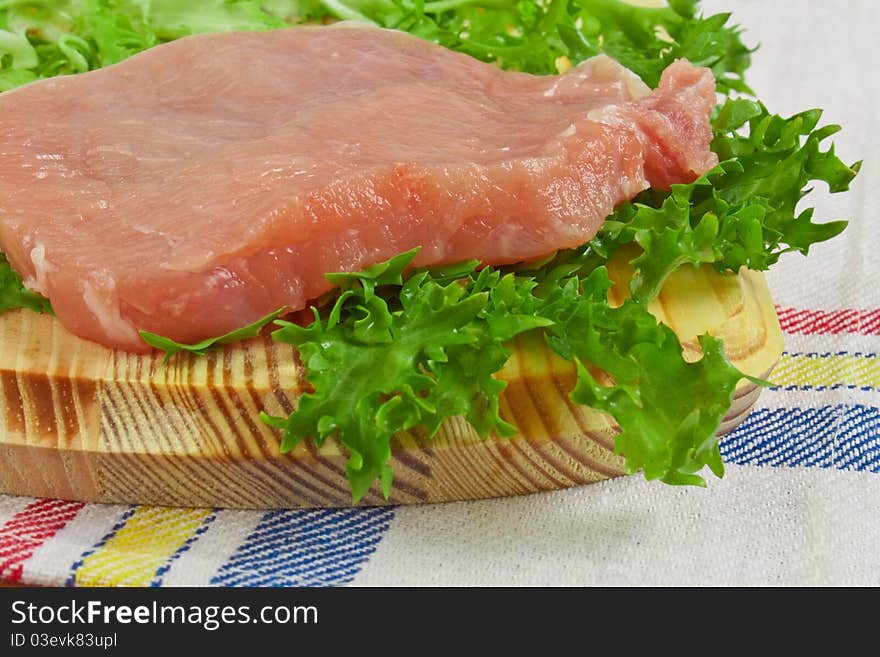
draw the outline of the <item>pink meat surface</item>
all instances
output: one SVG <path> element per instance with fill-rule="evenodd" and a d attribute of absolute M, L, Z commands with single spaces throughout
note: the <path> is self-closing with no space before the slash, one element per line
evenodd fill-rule
<path fill-rule="evenodd" d="M 494 264 L 525 260 L 588 241 L 615 205 L 647 187 L 690 181 L 717 162 L 710 150 L 709 113 L 716 100 L 711 73 L 681 60 L 667 68 L 655 92 L 607 57 L 596 57 L 559 76 L 541 77 L 501 70 L 402 33 L 365 27 L 337 26 L 191 37 L 157 47 L 107 69 L 34 83 L 0 96 L 0 246 L 29 287 L 49 297 L 60 320 L 74 333 L 113 347 L 144 352 L 139 328 L 189 342 L 228 332 L 283 306 L 295 311 L 329 289 L 324 273 L 356 270 L 419 245 L 418 265 L 475 259 Z"/>

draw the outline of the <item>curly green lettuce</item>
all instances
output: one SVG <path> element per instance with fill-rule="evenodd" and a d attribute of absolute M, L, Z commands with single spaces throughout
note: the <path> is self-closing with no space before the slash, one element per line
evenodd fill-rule
<path fill-rule="evenodd" d="M 39 313 L 45 313 L 54 314 L 48 300 L 42 296 L 25 288 L 19 274 L 13 270 L 4 254 L 0 253 L 0 313 L 19 308 L 24 308 Z"/>
<path fill-rule="evenodd" d="M 453 49 L 508 68 L 542 74 L 558 72 L 561 57 L 577 62 L 600 53 L 606 53 L 637 73 L 648 84 L 655 87 L 664 68 L 677 58 L 689 58 L 693 63 L 713 69 L 721 90 L 748 91 L 742 76 L 750 62 L 750 50 L 741 41 L 739 27 L 728 25 L 729 13 L 705 17 L 697 15 L 698 1 L 678 0 L 660 8 L 638 6 L 619 0 L 548 0 L 544 2 L 521 0 L 476 1 L 472 0 L 446 0 L 419 2 L 412 0 L 324 0 L 323 5 L 336 18 L 372 23 L 384 27 L 404 30 Z"/>
<path fill-rule="evenodd" d="M 661 8 L 638 7 L 619 0 L 436 0 L 142 0 L 23 0 L 0 3 L 0 90 L 9 89 L 35 79 L 80 72 L 111 64 L 159 43 L 196 33 L 272 29 L 298 23 L 335 19 L 354 20 L 406 31 L 447 47 L 508 68 L 541 74 L 557 72 L 563 61 L 576 62 L 603 52 L 619 61 L 655 86 L 663 69 L 675 59 L 683 57 L 714 70 L 720 91 L 749 91 L 742 77 L 749 64 L 751 51 L 742 42 L 740 28 L 729 25 L 729 14 L 699 16 L 697 0 L 676 0 Z"/>
<path fill-rule="evenodd" d="M 158 334 L 146 331 L 139 331 L 139 335 L 148 345 L 165 352 L 164 362 L 168 362 L 171 357 L 180 352 L 186 352 L 198 355 L 205 355 L 208 351 L 221 348 L 227 345 L 256 337 L 262 329 L 277 319 L 285 309 L 280 308 L 275 311 L 261 318 L 250 324 L 217 337 L 210 338 L 191 344 L 180 343 Z"/>
<path fill-rule="evenodd" d="M 737 271 L 743 266 L 755 270 L 766 270 L 786 252 L 796 251 L 806 255 L 813 244 L 831 239 L 845 229 L 847 221 L 813 222 L 813 208 L 798 209 L 799 203 L 811 190 L 813 183 L 824 182 L 832 194 L 847 191 L 862 163 L 846 164 L 835 155 L 833 146 L 823 151 L 820 144 L 840 129 L 835 124 L 817 128 L 822 111 L 811 110 L 786 118 L 770 114 L 762 104 L 748 99 L 731 99 L 716 108 L 713 123 L 715 137 L 712 147 L 722 162 L 691 184 L 673 186 L 669 192 L 647 191 L 632 202 L 622 203 L 605 222 L 596 237 L 581 251 L 566 254 L 562 257 L 589 265 L 608 260 L 624 244 L 637 243 L 640 253 L 632 262 L 635 271 L 629 287 L 634 299 L 645 302 L 655 298 L 667 276 L 683 265 L 711 264 L 719 271 Z"/>

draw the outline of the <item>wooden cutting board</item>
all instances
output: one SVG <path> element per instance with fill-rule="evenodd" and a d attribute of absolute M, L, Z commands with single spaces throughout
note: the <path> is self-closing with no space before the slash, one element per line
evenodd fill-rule
<path fill-rule="evenodd" d="M 291 410 L 305 384 L 294 348 L 272 342 L 268 334 L 202 357 L 177 357 L 165 366 L 161 354 L 141 356 L 110 350 L 70 335 L 55 318 L 19 310 L 0 317 L 0 492 L 91 501 L 186 506 L 256 507 L 344 506 L 352 503 L 343 466 L 347 458 L 333 439 L 316 449 L 306 441 L 290 454 L 279 454 L 279 435 L 258 420 L 260 409 L 277 415 Z M 527 335 L 515 340 L 515 354 L 498 376 L 509 383 L 501 401 L 502 415 L 521 429 L 514 438 L 481 440 L 463 419 L 450 419 L 432 441 L 415 431 L 396 436 L 393 447 L 394 489 L 388 501 L 374 487 L 361 504 L 408 504 L 514 495 L 584 484 L 623 474 L 623 459 L 613 453 L 614 423 L 607 416 L 573 404 L 566 398 L 575 381 L 574 367 L 546 349 L 539 335 Z M 699 357 L 696 336 L 707 331 L 724 339 L 729 359 L 748 375 L 765 376 L 782 353 L 782 335 L 763 275 L 746 271 L 735 277 L 689 268 L 670 277 L 651 311 L 676 331 L 690 359 Z M 745 417 L 761 390 L 743 381 L 719 433 L 729 431 Z M 629 280 L 625 265 L 611 269 L 614 280 Z M 612 290 L 612 302 L 621 303 L 620 286 Z"/>

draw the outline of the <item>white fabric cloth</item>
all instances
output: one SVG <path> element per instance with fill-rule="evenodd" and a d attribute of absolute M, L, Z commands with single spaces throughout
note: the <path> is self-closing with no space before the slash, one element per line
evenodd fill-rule
<path fill-rule="evenodd" d="M 384 539 L 354 581 L 359 585 L 717 585 L 880 585 L 880 521 L 880 487 L 876 473 L 843 473 L 832 470 L 731 466 L 722 481 L 712 481 L 707 489 L 667 487 L 630 477 L 565 491 L 476 503 L 454 503 L 428 508 L 399 508 Z"/>

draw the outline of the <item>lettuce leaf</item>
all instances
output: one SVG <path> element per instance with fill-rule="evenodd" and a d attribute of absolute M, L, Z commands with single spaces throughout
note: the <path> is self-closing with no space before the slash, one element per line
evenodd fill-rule
<path fill-rule="evenodd" d="M 543 314 L 553 316 L 554 322 L 547 330 L 547 343 L 559 354 L 577 362 L 578 381 L 570 396 L 573 401 L 609 413 L 622 429 L 615 439 L 615 451 L 625 456 L 628 473 L 643 469 L 646 479 L 660 479 L 670 484 L 704 485 L 704 479 L 697 473 L 706 465 L 717 476 L 723 476 L 723 466 L 715 433 L 730 405 L 736 384 L 744 376 L 727 361 L 720 341 L 707 335 L 699 338 L 704 356 L 691 364 L 684 360 L 681 345 L 672 329 L 657 322 L 644 305 L 630 299 L 618 307 L 611 307 L 606 299 L 611 283 L 604 267 L 599 267 L 582 280 L 571 276 L 549 298 Z M 599 368 L 614 380 L 610 385 L 597 383 L 586 364 Z"/>
<path fill-rule="evenodd" d="M 163 362 L 167 363 L 176 353 L 187 352 L 197 355 L 204 355 L 210 350 L 220 348 L 226 345 L 256 337 L 264 327 L 270 324 L 278 318 L 285 309 L 280 308 L 250 324 L 217 337 L 209 338 L 196 343 L 188 344 L 180 343 L 164 336 L 146 331 L 138 331 L 141 338 L 149 345 L 159 350 L 167 352 Z"/>
<path fill-rule="evenodd" d="M 10 3 L 0 3 L 0 90 L 6 90 L 37 79 L 86 71 L 115 63 L 157 44 L 192 34 L 238 30 L 261 30 L 287 26 L 292 20 L 304 20 L 326 14 L 315 2 L 263 2 L 247 0 L 93 0 L 24 0 Z"/>
<path fill-rule="evenodd" d="M 699 16 L 697 0 L 677 0 L 662 8 L 637 7 L 621 0 L 550 0 L 540 3 L 529 0 L 191 0 L 23 0 L 0 4 L 0 91 L 52 75 L 76 73 L 111 64 L 159 43 L 196 33 L 271 29 L 302 22 L 334 18 L 355 20 L 407 31 L 450 48 L 508 68 L 537 73 L 552 73 L 600 52 L 608 53 L 655 87 L 664 68 L 676 58 L 686 57 L 695 63 L 713 68 L 720 91 L 748 91 L 743 75 L 750 62 L 751 50 L 742 43 L 739 27 L 729 25 L 729 15 Z"/>
<path fill-rule="evenodd" d="M 729 13 L 707 17 L 697 16 L 697 0 L 677 0 L 662 8 L 637 6 L 620 0 L 550 0 L 541 3 L 524 0 L 446 0 L 419 2 L 412 0 L 324 0 L 323 5 L 337 18 L 370 22 L 385 27 L 404 30 L 486 61 L 496 62 L 505 68 L 542 74 L 556 72 L 568 62 L 576 62 L 600 53 L 606 53 L 637 73 L 649 85 L 656 86 L 663 70 L 675 59 L 684 57 L 715 72 L 719 89 L 726 93 L 731 90 L 748 91 L 742 76 L 750 62 L 751 51 L 741 41 L 739 27 L 728 25 Z"/>
<path fill-rule="evenodd" d="M 717 106 L 713 120 L 715 138 L 712 147 L 723 162 L 691 184 L 673 186 L 670 192 L 647 191 L 637 201 L 620 205 L 586 249 L 601 253 L 599 260 L 607 260 L 621 245 L 636 242 L 642 251 L 632 262 L 636 272 L 629 286 L 634 299 L 648 301 L 656 296 L 668 274 L 685 264 L 712 264 L 720 271 L 737 271 L 744 266 L 754 270 L 766 270 L 786 252 L 797 251 L 807 255 L 810 245 L 833 238 L 845 229 L 847 221 L 813 222 L 813 208 L 798 209 L 799 203 L 811 191 L 813 182 L 824 182 L 832 194 L 848 190 L 862 163 L 847 165 L 834 154 L 834 146 L 822 151 L 820 144 L 840 129 L 836 124 L 817 128 L 822 111 L 811 110 L 786 118 L 771 114 L 762 104 L 746 99 L 734 99 Z"/>
<path fill-rule="evenodd" d="M 633 300 L 613 309 L 606 300 L 610 282 L 604 267 L 598 267 L 583 281 L 577 271 L 556 277 L 553 287 L 540 287 L 536 276 L 489 267 L 477 270 L 474 262 L 436 271 L 418 270 L 405 277 L 402 273 L 415 255 L 413 250 L 362 272 L 327 276 L 344 285 L 326 319 L 313 307 L 314 321 L 305 327 L 281 320 L 272 338 L 298 347 L 313 391 L 301 395 L 298 408 L 287 417 L 261 416 L 264 421 L 282 431 L 282 451 L 289 451 L 306 438 L 318 445 L 335 435 L 350 453 L 346 468 L 355 502 L 363 497 L 377 478 L 386 497 L 392 485 L 391 436 L 419 425 L 432 437 L 446 418 L 462 415 L 481 435 L 509 436 L 516 430 L 499 415 L 499 397 L 506 384 L 494 377 L 510 356 L 509 340 L 525 332 L 543 330 L 551 350 L 578 364 L 578 382 L 571 394 L 572 400 L 610 413 L 622 428 L 615 449 L 626 456 L 627 469 L 674 484 L 696 484 L 704 481 L 697 473 L 707 464 L 719 477 L 723 471 L 715 434 L 742 373 L 727 363 L 719 341 L 706 337 L 701 342 L 706 355 L 695 363 L 686 363 L 676 335 Z M 585 364 L 600 368 L 614 379 L 613 385 L 597 384 Z"/>
<path fill-rule="evenodd" d="M 461 414 L 485 437 L 491 431 L 508 436 L 516 430 L 499 416 L 498 397 L 505 384 L 493 377 L 511 355 L 505 342 L 517 334 L 552 323 L 532 312 L 530 282 L 486 268 L 477 274 L 474 262 L 464 266 L 463 279 L 449 280 L 442 271 L 437 275 L 428 270 L 420 270 L 404 280 L 401 274 L 417 253 L 411 251 L 359 273 L 327 276 L 333 281 L 346 283 L 325 321 L 314 308 L 315 321 L 306 328 L 281 320 L 273 338 L 296 346 L 308 371 L 307 379 L 315 391 L 301 395 L 297 410 L 286 418 L 263 416 L 264 421 L 283 430 L 282 451 L 290 450 L 306 437 L 320 445 L 329 435 L 336 435 L 350 453 L 346 468 L 355 502 L 361 498 L 378 477 L 386 497 L 392 483 L 390 438 L 397 432 L 420 425 L 432 436 L 445 418 Z"/>
<path fill-rule="evenodd" d="M 38 313 L 54 314 L 49 301 L 40 295 L 25 288 L 18 273 L 13 270 L 4 254 L 0 253 L 0 313 L 19 308 L 25 308 Z"/>

